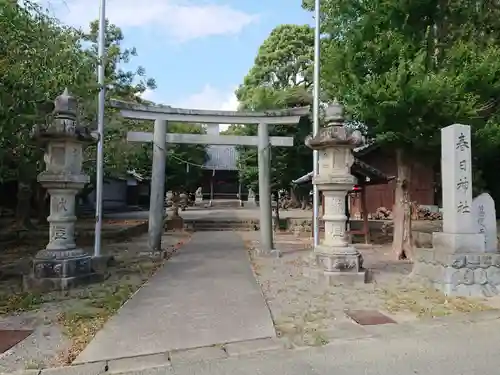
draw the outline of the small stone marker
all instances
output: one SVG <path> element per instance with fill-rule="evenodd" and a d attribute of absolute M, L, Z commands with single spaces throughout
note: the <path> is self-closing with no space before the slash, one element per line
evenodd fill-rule
<path fill-rule="evenodd" d="M 497 252 L 498 247 L 495 203 L 492 197 L 487 193 L 483 193 L 475 198 L 472 203 L 472 213 L 474 220 L 474 225 L 477 233 L 482 233 L 485 237 L 485 252 Z"/>

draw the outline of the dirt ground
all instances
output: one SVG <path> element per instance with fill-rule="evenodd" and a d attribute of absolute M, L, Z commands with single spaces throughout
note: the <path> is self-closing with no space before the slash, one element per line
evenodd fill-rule
<path fill-rule="evenodd" d="M 152 259 L 138 254 L 147 251 L 147 235 L 142 235 L 123 242 L 104 245 L 103 252 L 114 255 L 116 260 L 109 270 L 109 276 L 103 283 L 90 285 L 64 292 L 56 292 L 41 294 L 22 291 L 22 277 L 3 279 L 0 283 L 0 329 L 33 329 L 34 334 L 9 351 L 0 355 L 0 373 L 29 369 L 38 369 L 69 364 L 86 345 L 104 323 L 162 264 L 167 259 Z M 170 255 L 185 242 L 189 239 L 189 234 L 181 232 L 173 232 L 164 235 L 162 239 L 164 248 Z M 39 249 L 37 244 L 22 250 L 27 254 L 35 252 Z M 92 248 L 85 249 L 91 252 Z"/>
<path fill-rule="evenodd" d="M 415 320 L 420 318 L 444 316 L 456 313 L 488 310 L 494 308 L 484 299 L 447 298 L 438 291 L 426 289 L 412 282 L 408 278 L 412 266 L 409 261 L 396 261 L 388 244 L 359 249 L 364 259 L 365 267 L 373 272 L 373 281 L 368 284 L 338 284 L 329 286 L 315 281 L 303 275 L 303 271 L 308 267 L 308 258 L 312 244 L 311 237 L 297 237 L 293 235 L 280 233 L 275 236 L 275 247 L 283 252 L 282 258 L 258 258 L 251 256 L 254 273 L 262 289 L 273 316 L 278 333 L 289 341 L 292 346 L 322 345 L 328 342 L 329 333 L 335 325 L 352 321 L 345 315 L 345 310 L 377 310 L 399 322 Z M 241 233 L 249 250 L 258 246 L 258 233 L 254 232 Z"/>

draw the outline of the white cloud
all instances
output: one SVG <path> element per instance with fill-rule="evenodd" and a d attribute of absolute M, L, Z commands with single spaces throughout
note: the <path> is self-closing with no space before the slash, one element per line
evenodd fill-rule
<path fill-rule="evenodd" d="M 137 95 L 142 99 L 151 101 L 156 102 L 156 98 L 155 91 L 151 89 L 147 88 L 146 87 L 145 91 Z"/>
<path fill-rule="evenodd" d="M 238 102 L 234 93 L 236 88 L 225 91 L 213 87 L 209 84 L 206 84 L 201 91 L 190 96 L 180 101 L 179 103 L 175 104 L 176 107 L 200 109 L 221 110 L 237 110 Z"/>
<path fill-rule="evenodd" d="M 175 105 L 177 107 L 185 108 L 217 110 L 236 111 L 238 108 L 238 101 L 235 94 L 236 86 L 229 91 L 225 91 L 217 89 L 208 84 L 206 84 L 201 91 L 192 95 Z M 222 131 L 227 129 L 230 124 L 219 124 L 219 130 Z"/>
<path fill-rule="evenodd" d="M 153 101 L 159 104 L 164 104 L 180 108 L 216 110 L 236 111 L 238 108 L 238 101 L 235 94 L 236 87 L 232 88 L 229 90 L 222 90 L 215 88 L 209 84 L 206 84 L 200 92 L 191 95 L 177 102 L 169 103 L 159 98 L 155 91 L 147 88 L 140 96 L 145 99 Z M 224 130 L 228 128 L 229 124 L 220 124 L 220 129 Z"/>
<path fill-rule="evenodd" d="M 232 34 L 238 34 L 242 29 L 258 20 L 258 15 L 246 13 L 226 5 L 220 5 L 205 3 L 198 3 L 179 0 L 106 0 L 106 17 L 113 23 L 122 28 L 131 27 L 150 28 L 161 31 L 178 42 L 184 42 L 194 39 L 210 36 Z M 99 15 L 99 6 L 97 0 L 40 0 L 40 3 L 48 8 L 50 12 L 64 23 L 78 27 L 87 28 L 90 21 L 97 19 Z"/>

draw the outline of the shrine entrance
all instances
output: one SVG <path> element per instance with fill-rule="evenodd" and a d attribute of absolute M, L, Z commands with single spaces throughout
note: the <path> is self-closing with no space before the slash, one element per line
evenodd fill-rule
<path fill-rule="evenodd" d="M 216 111 L 174 108 L 166 106 L 144 105 L 113 100 L 110 105 L 119 110 L 124 118 L 139 120 L 155 120 L 154 133 L 140 132 L 128 132 L 127 139 L 131 142 L 153 142 L 153 160 L 151 184 L 151 194 L 149 220 L 149 244 L 152 252 L 161 251 L 161 237 L 163 230 L 166 151 L 169 143 L 199 144 L 210 145 L 254 146 L 258 147 L 259 191 L 260 203 L 260 229 L 261 239 L 259 252 L 268 253 L 274 252 L 270 182 L 270 147 L 274 146 L 283 147 L 292 147 L 294 143 L 293 137 L 269 137 L 268 125 L 290 125 L 297 124 L 301 118 L 309 115 L 309 108 L 305 107 L 282 110 L 271 110 L 263 112 Z M 211 134 L 185 134 L 167 133 L 167 121 L 202 124 L 246 124 L 258 126 L 258 136 L 242 136 Z"/>

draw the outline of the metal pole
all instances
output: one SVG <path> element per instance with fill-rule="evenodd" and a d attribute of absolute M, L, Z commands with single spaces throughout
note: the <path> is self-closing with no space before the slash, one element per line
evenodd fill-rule
<path fill-rule="evenodd" d="M 212 175 L 210 181 L 210 198 L 209 207 L 212 207 L 214 198 L 214 188 L 213 183 L 215 174 L 215 170 L 212 170 Z"/>
<path fill-rule="evenodd" d="M 166 157 L 166 151 L 167 145 L 166 141 L 167 123 L 165 120 L 155 120 L 153 136 L 153 157 L 151 183 L 151 188 L 148 233 L 149 233 L 149 248 L 152 253 L 161 252 L 161 240 L 163 229 L 165 191 L 165 179 Z"/>
<path fill-rule="evenodd" d="M 98 125 L 97 162 L 96 185 L 96 203 L 95 214 L 96 218 L 95 229 L 95 233 L 94 256 L 97 257 L 101 255 L 101 240 L 102 218 L 103 173 L 103 163 L 104 121 L 105 99 L 105 33 L 106 29 L 105 6 L 106 0 L 100 0 L 99 26 L 98 43 L 98 53 L 99 63 L 97 72 L 98 78 L 98 84 L 100 89 L 98 99 Z"/>
<path fill-rule="evenodd" d="M 272 217 L 270 179 L 270 147 L 268 125 L 264 123 L 258 124 L 258 159 L 259 181 L 259 195 L 260 217 L 260 231 L 261 237 L 260 252 L 263 254 L 271 254 L 273 247 L 273 238 Z"/>
<path fill-rule="evenodd" d="M 314 52 L 313 91 L 313 135 L 316 136 L 319 131 L 319 98 L 320 90 L 319 86 L 320 76 L 320 0 L 315 0 L 315 29 Z M 317 185 L 313 185 L 313 239 L 314 247 L 319 246 L 319 193 Z M 313 150 L 313 177 L 318 176 L 318 150 Z"/>

